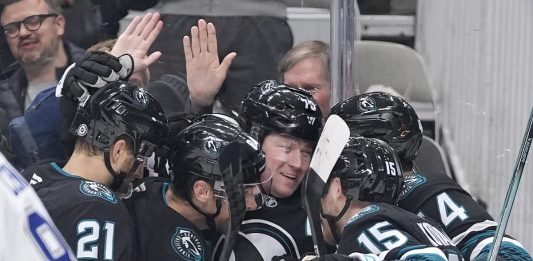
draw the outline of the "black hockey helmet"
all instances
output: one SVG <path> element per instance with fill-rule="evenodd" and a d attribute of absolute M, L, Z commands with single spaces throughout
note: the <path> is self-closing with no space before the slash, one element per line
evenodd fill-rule
<path fill-rule="evenodd" d="M 329 178 L 339 177 L 342 187 L 346 194 L 354 199 L 371 202 L 396 204 L 403 184 L 403 175 L 402 170 L 395 152 L 389 145 L 380 140 L 358 136 L 352 136 L 347 143 L 332 172 Z"/>
<path fill-rule="evenodd" d="M 411 166 L 417 154 L 421 144 L 423 135 L 421 123 L 414 109 L 403 99 L 388 93 L 380 92 L 366 93 L 349 98 L 335 105 L 331 110 L 331 114 L 336 114 L 342 118 L 348 124 L 352 135 L 360 135 L 365 137 L 376 138 L 387 142 L 397 153 L 403 168 Z"/>
<path fill-rule="evenodd" d="M 160 104 L 148 93 L 143 89 L 136 86 L 128 82 L 120 81 L 111 82 L 97 91 L 83 104 L 79 106 L 70 129 L 76 136 L 84 138 L 87 142 L 96 148 L 105 151 L 109 150 L 112 145 L 119 137 L 127 137 L 133 144 L 133 152 L 137 154 L 140 153 L 144 156 L 149 156 L 157 146 L 163 145 L 168 135 L 168 125 L 166 116 Z"/>
<path fill-rule="evenodd" d="M 259 184 L 260 175 L 264 168 L 265 158 L 256 140 L 242 130 L 235 120 L 227 116 L 220 114 L 206 114 L 192 121 L 189 125 L 179 132 L 172 143 L 171 148 L 170 164 L 172 172 L 172 182 L 176 192 L 187 193 L 190 185 L 191 176 L 214 182 L 215 193 L 220 196 L 224 196 L 223 179 L 220 167 L 218 162 L 221 151 L 231 142 L 236 141 L 242 144 L 241 150 L 241 154 L 248 157 L 241 160 L 244 184 Z"/>
<path fill-rule="evenodd" d="M 322 114 L 316 102 L 309 93 L 274 80 L 268 80 L 262 82 L 257 85 L 250 91 L 242 102 L 239 114 L 239 121 L 244 130 L 250 134 L 262 143 L 266 135 L 272 131 L 288 134 L 297 138 L 317 143 L 323 127 Z"/>

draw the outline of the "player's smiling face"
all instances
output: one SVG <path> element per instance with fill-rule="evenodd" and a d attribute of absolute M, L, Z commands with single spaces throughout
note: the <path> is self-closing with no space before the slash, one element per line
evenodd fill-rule
<path fill-rule="evenodd" d="M 271 133 L 265 137 L 262 147 L 266 157 L 265 165 L 265 169 L 261 176 L 261 181 L 264 182 L 272 175 L 271 181 L 263 183 L 263 187 L 266 192 L 278 198 L 285 198 L 291 196 L 301 183 L 309 168 L 313 147 L 311 143 L 285 134 Z"/>

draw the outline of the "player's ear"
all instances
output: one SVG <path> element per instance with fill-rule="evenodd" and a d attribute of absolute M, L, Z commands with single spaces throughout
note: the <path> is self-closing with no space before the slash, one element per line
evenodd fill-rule
<path fill-rule="evenodd" d="M 121 160 L 125 160 L 129 155 L 129 148 L 125 140 L 120 139 L 116 141 L 113 145 L 111 149 L 110 155 L 111 159 L 110 159 L 112 164 L 121 164 Z"/>
<path fill-rule="evenodd" d="M 213 192 L 211 192 L 211 188 L 209 184 L 205 181 L 201 180 L 199 180 L 194 183 L 193 188 L 193 193 L 198 200 L 203 203 L 204 203 L 210 200 L 213 196 Z"/>
<path fill-rule="evenodd" d="M 330 189 L 334 193 L 334 197 L 337 198 L 341 198 L 339 197 L 344 196 L 342 189 L 342 187 L 341 182 L 339 177 L 335 177 L 334 179 L 333 177 L 332 183 Z"/>

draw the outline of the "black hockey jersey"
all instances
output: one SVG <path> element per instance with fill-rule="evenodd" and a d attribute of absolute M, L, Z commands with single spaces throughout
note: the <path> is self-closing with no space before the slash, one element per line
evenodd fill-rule
<path fill-rule="evenodd" d="M 452 179 L 442 173 L 415 173 L 412 175 L 405 177 L 404 186 L 401 193 L 398 206 L 420 216 L 429 217 L 438 222 L 452 241 L 460 250 L 465 260 L 486 260 L 490 251 L 497 224 L 486 210 L 479 205 L 475 200 Z M 498 256 L 507 260 L 532 260 L 528 253 L 524 250 L 520 243 L 506 235 Z"/>
<path fill-rule="evenodd" d="M 461 260 L 458 249 L 453 245 L 451 241 L 434 221 L 422 218 L 412 213 L 388 204 L 378 203 L 366 207 L 349 219 L 341 235 L 340 241 L 338 246 L 337 253 L 345 255 L 349 255 L 353 253 L 374 254 L 385 260 Z"/>
<path fill-rule="evenodd" d="M 234 252 L 235 260 L 271 261 L 272 257 L 288 255 L 294 257 L 299 258 L 313 253 L 313 244 L 310 229 L 307 218 L 307 213 L 302 207 L 300 192 L 298 189 L 290 198 L 278 198 L 264 195 L 265 199 L 265 203 L 260 210 L 247 212 L 244 221 L 242 222 L 239 235 L 234 246 Z M 217 246 L 221 246 L 223 242 L 219 242 Z M 217 252 L 221 249 L 217 248 Z"/>
<path fill-rule="evenodd" d="M 212 250 L 213 248 L 211 243 L 205 239 L 203 232 L 198 229 L 198 227 L 167 205 L 165 196 L 170 185 L 169 181 L 161 178 L 145 178 L 136 188 L 132 196 L 125 201 L 135 222 L 138 248 L 137 253 L 137 260 L 156 260 L 160 261 L 169 260 L 197 261 L 204 260 L 211 260 Z"/>
<path fill-rule="evenodd" d="M 133 223 L 124 204 L 118 196 L 105 185 L 66 173 L 57 163 L 43 163 L 29 168 L 24 171 L 23 175 L 30 183 L 39 196 L 59 230 L 63 235 L 79 260 L 132 260 L 134 255 L 134 243 Z"/>

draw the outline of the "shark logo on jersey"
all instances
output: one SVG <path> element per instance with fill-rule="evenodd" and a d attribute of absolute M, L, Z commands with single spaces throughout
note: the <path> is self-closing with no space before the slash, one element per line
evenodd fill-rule
<path fill-rule="evenodd" d="M 112 203 L 117 203 L 117 198 L 115 194 L 108 188 L 105 185 L 98 183 L 90 181 L 81 181 L 80 186 L 79 188 L 82 193 L 88 196 L 97 197 L 101 198 Z"/>
<path fill-rule="evenodd" d="M 426 183 L 426 178 L 422 176 L 417 174 L 412 174 L 414 175 L 406 176 L 404 180 L 404 184 L 401 193 L 400 191 L 400 195 L 399 199 L 403 199 L 404 198 L 408 195 L 417 187 L 425 183 Z"/>
<path fill-rule="evenodd" d="M 291 234 L 282 227 L 270 221 L 259 219 L 250 219 L 242 222 L 237 240 L 238 247 L 232 254 L 229 261 L 248 260 L 272 260 L 276 256 L 281 256 L 286 255 L 298 258 L 301 256 L 296 241 Z M 221 252 L 224 241 L 224 237 L 221 237 L 215 247 L 215 256 L 219 256 Z"/>
<path fill-rule="evenodd" d="M 221 146 L 221 142 L 217 139 L 213 137 L 207 137 L 202 143 L 201 147 L 203 151 L 207 154 L 212 157 L 216 157 L 219 155 Z"/>
<path fill-rule="evenodd" d="M 172 236 L 171 243 L 174 250 L 181 257 L 186 260 L 194 261 L 198 261 L 203 260 L 204 256 L 204 247 L 196 234 L 191 230 L 184 228 L 176 227 L 176 233 Z"/>
<path fill-rule="evenodd" d="M 357 213 L 348 220 L 345 226 L 347 226 L 366 215 L 379 211 L 380 208 L 378 206 L 374 205 L 371 205 L 364 208 L 359 212 Z"/>
<path fill-rule="evenodd" d="M 373 112 L 377 110 L 377 108 L 375 100 L 370 97 L 364 97 L 360 99 L 357 104 L 358 109 L 362 112 Z"/>

